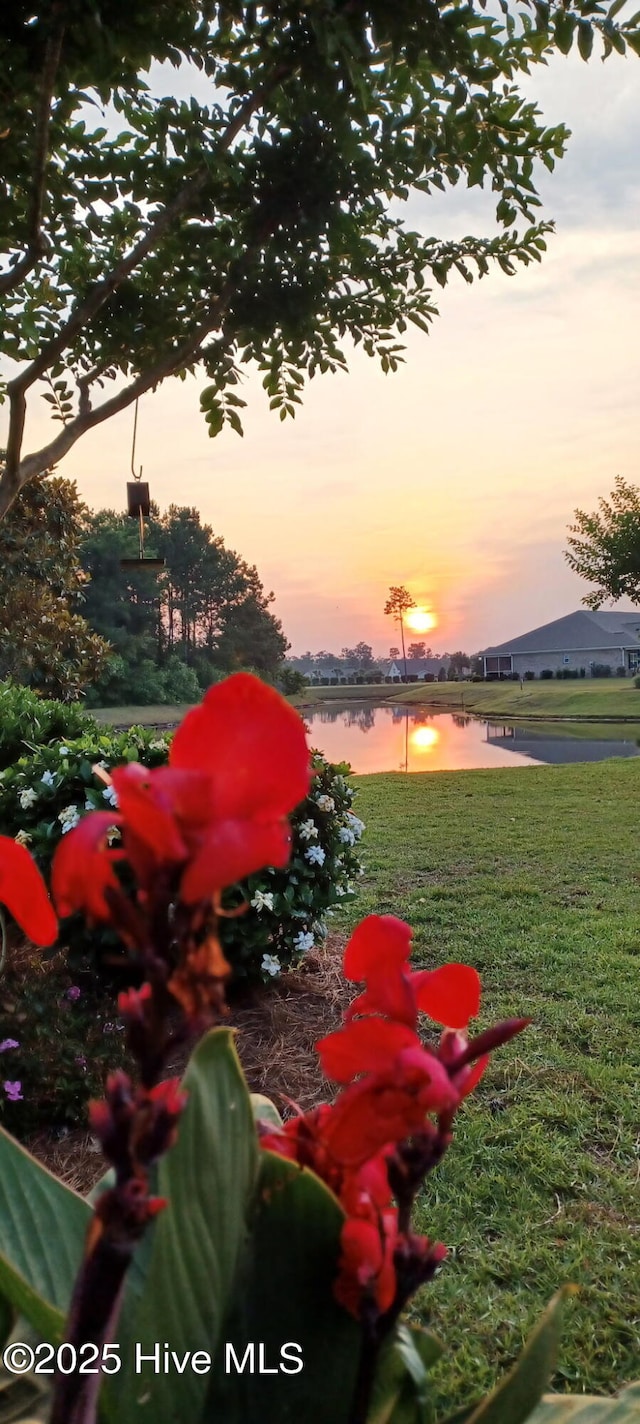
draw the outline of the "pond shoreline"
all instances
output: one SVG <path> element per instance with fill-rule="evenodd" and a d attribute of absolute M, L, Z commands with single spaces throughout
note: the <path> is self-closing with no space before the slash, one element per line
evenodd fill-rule
<path fill-rule="evenodd" d="M 430 712 L 451 712 L 494 721 L 526 723 L 544 722 L 625 725 L 640 724 L 640 692 L 627 680 L 597 681 L 577 684 L 562 681 L 528 683 L 522 692 L 517 684 L 490 683 L 429 684 L 428 695 L 424 684 L 372 684 L 365 686 L 336 686 L 308 689 L 288 699 L 302 714 L 347 701 L 354 706 L 372 704 L 423 709 Z M 188 710 L 188 706 L 121 707 L 90 709 L 100 724 L 124 731 L 136 724 L 168 732 L 175 729 Z M 532 706 L 521 707 L 520 698 Z"/>
<path fill-rule="evenodd" d="M 406 701 L 402 697 L 361 696 L 358 688 L 358 696 L 350 697 L 348 687 L 339 690 L 347 694 L 343 700 L 355 705 L 393 705 L 419 711 L 459 713 L 477 720 L 491 720 L 504 723 L 523 722 L 628 725 L 640 725 L 640 716 L 617 716 L 573 714 L 561 715 L 550 712 L 532 713 L 492 712 L 490 707 L 468 708 L 462 700 L 456 702 L 434 701 L 425 699 Z M 296 697 L 294 704 L 301 713 L 313 711 L 330 705 L 335 699 L 316 698 L 302 701 Z"/>
<path fill-rule="evenodd" d="M 455 693 L 450 684 L 444 684 L 441 696 L 434 691 L 437 684 L 425 695 L 425 689 L 418 684 L 353 686 L 345 686 L 310 689 L 290 699 L 300 712 L 311 711 L 339 702 L 385 705 L 457 713 L 491 721 L 621 724 L 640 724 L 640 692 L 633 690 L 638 699 L 638 715 L 624 710 L 612 712 L 610 705 L 601 711 L 593 703 L 610 703 L 617 692 L 622 692 L 624 701 L 632 690 L 630 685 L 609 684 L 603 696 L 601 683 L 594 688 L 592 683 L 574 685 L 563 682 L 535 684 L 535 700 L 543 705 L 538 709 L 521 709 L 518 705 L 517 696 L 532 697 L 529 683 L 524 694 L 516 691 L 517 684 L 457 683 Z M 568 697 L 585 703 L 585 710 L 564 710 L 557 704 Z"/>

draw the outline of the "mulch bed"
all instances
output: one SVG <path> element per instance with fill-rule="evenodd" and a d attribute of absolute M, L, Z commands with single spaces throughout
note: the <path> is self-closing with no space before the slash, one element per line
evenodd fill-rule
<path fill-rule="evenodd" d="M 353 986 L 347 985 L 342 975 L 343 936 L 332 934 L 322 947 L 309 953 L 298 970 L 286 973 L 265 992 L 255 992 L 233 1008 L 225 1022 L 236 1030 L 237 1049 L 250 1089 L 268 1095 L 282 1112 L 293 1102 L 305 1111 L 329 1096 L 331 1089 L 321 1073 L 315 1051 L 315 1041 L 339 1026 L 342 1012 L 353 996 Z M 72 1188 L 85 1194 L 103 1173 L 104 1163 L 95 1139 L 85 1129 L 68 1130 L 64 1135 L 41 1132 L 31 1137 L 25 1146 L 50 1170 Z"/>

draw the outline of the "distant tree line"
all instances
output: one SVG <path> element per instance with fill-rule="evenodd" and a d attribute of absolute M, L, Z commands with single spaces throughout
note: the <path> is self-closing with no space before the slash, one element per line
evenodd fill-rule
<path fill-rule="evenodd" d="M 402 664 L 402 656 L 397 648 L 390 647 L 388 658 L 375 656 L 372 647 L 362 640 L 353 647 L 345 647 L 338 653 L 325 649 L 314 652 L 308 650 L 299 656 L 288 658 L 288 666 L 307 677 L 321 676 L 330 679 L 335 676 L 340 679 L 350 675 L 375 678 L 377 674 L 381 679 L 388 671 L 388 661 Z M 411 676 L 411 664 L 426 658 L 440 663 L 444 677 L 459 676 L 475 664 L 476 659 L 462 651 L 435 653 L 423 642 L 413 642 L 407 648 L 408 672 Z"/>

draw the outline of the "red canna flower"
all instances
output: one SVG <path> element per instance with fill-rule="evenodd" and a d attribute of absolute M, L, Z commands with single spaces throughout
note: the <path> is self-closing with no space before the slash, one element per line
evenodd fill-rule
<path fill-rule="evenodd" d="M 106 826 L 121 825 L 124 853 L 134 872 L 141 902 L 151 895 L 159 874 L 179 875 L 178 895 L 183 904 L 193 905 L 214 899 L 225 888 L 264 866 L 285 866 L 290 854 L 290 831 L 286 817 L 306 795 L 310 779 L 310 762 L 303 721 L 281 696 L 252 675 L 240 673 L 209 689 L 201 705 L 188 713 L 172 741 L 169 766 L 150 770 L 134 762 L 114 770 L 111 779 L 118 798 L 119 816 L 95 812 L 64 838 L 54 860 L 54 887 L 61 914 L 82 908 L 94 918 L 109 919 L 109 906 L 105 891 L 116 886 L 112 863 L 117 852 L 108 852 L 104 843 Z"/>
<path fill-rule="evenodd" d="M 324 1136 L 327 1149 L 333 1158 L 346 1166 L 357 1167 L 387 1144 L 400 1142 L 423 1129 L 427 1115 L 432 1112 L 439 1114 L 456 1111 L 460 1098 L 445 1070 L 435 1057 L 418 1046 L 399 1055 L 393 1066 L 383 1073 L 367 1075 L 344 1090 L 336 1100 Z"/>
<path fill-rule="evenodd" d="M 432 971 L 411 972 L 409 966 L 412 931 L 409 925 L 395 917 L 371 915 L 365 918 L 355 930 L 345 950 L 344 963 L 345 977 L 356 982 L 365 981 L 366 989 L 349 1007 L 347 1018 L 378 1013 L 416 1029 L 419 1011 L 425 1012 L 435 1021 L 455 1029 L 466 1027 L 470 1019 L 478 1013 L 480 1001 L 480 982 L 478 974 L 471 966 L 455 963 L 448 963 Z"/>
<path fill-rule="evenodd" d="M 48 946 L 55 941 L 58 931 L 57 920 L 42 877 L 29 852 L 12 838 L 0 836 L 0 903 L 6 907 L 30 940 L 41 946 Z"/>
<path fill-rule="evenodd" d="M 106 897 L 106 890 L 117 888 L 118 883 L 113 867 L 116 860 L 123 858 L 124 851 L 109 849 L 107 839 L 109 831 L 121 820 L 111 812 L 94 812 L 82 819 L 77 826 L 63 837 L 56 850 L 52 866 L 51 881 L 52 893 L 59 914 L 64 918 L 81 908 L 91 921 L 109 921 L 111 912 Z"/>
<path fill-rule="evenodd" d="M 367 1320 L 400 1309 L 418 1285 L 430 1280 L 446 1254 L 446 1247 L 410 1231 L 410 1209 L 425 1174 L 438 1164 L 451 1141 L 454 1113 L 484 1072 L 491 1050 L 520 1032 L 527 1020 L 507 1020 L 469 1042 L 466 1030 L 480 1003 L 480 981 L 474 968 L 453 962 L 432 971 L 410 971 L 411 929 L 393 916 L 369 916 L 356 928 L 343 956 L 345 977 L 365 984 L 365 988 L 346 1013 L 344 1026 L 315 1044 L 326 1076 L 343 1085 L 334 1102 L 297 1116 L 281 1127 L 259 1127 L 261 1144 L 315 1171 L 335 1193 L 347 1216 L 341 1231 L 341 1253 L 334 1293 L 339 1302 L 358 1319 Z M 416 1033 L 421 1010 L 445 1026 L 437 1048 L 429 1051 Z"/>
<path fill-rule="evenodd" d="M 338 1276 L 334 1285 L 334 1293 L 338 1301 L 356 1318 L 361 1318 L 364 1303 L 374 1304 L 379 1313 L 383 1313 L 393 1305 L 396 1287 L 396 1273 L 394 1265 L 394 1253 L 397 1242 L 397 1211 L 389 1208 L 378 1220 L 350 1217 L 344 1224 L 341 1234 L 341 1253 Z"/>

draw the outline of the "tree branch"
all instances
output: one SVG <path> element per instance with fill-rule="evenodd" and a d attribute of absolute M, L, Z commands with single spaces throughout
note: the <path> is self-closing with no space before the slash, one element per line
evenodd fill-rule
<path fill-rule="evenodd" d="M 85 409 L 60 431 L 59 435 L 45 447 L 16 463 L 15 450 L 21 443 L 27 402 L 22 391 L 11 391 L 10 451 L 8 447 L 5 467 L 0 478 L 0 520 L 4 517 L 16 496 L 28 481 L 54 465 L 71 449 L 83 434 L 128 407 L 141 395 L 184 367 L 187 362 L 199 359 L 203 343 L 208 335 L 220 325 L 233 291 L 233 285 L 229 280 L 220 295 L 213 304 L 208 315 L 187 342 L 141 373 L 127 386 L 96 408 Z"/>
<path fill-rule="evenodd" d="M 162 209 L 145 234 L 102 280 L 97 282 L 82 301 L 74 308 L 56 336 L 48 342 L 38 356 L 10 385 L 25 392 L 63 352 L 74 338 L 96 314 L 108 299 L 154 248 L 165 232 L 187 209 L 204 184 L 208 175 L 208 167 L 204 163 L 202 169 L 186 182 L 175 198 Z M 218 144 L 218 152 L 225 152 L 260 105 L 266 95 L 290 70 L 281 65 L 274 73 L 269 83 L 262 86 L 242 104 L 236 116 L 228 125 Z"/>
<path fill-rule="evenodd" d="M 12 291 L 34 267 L 47 250 L 47 243 L 42 230 L 46 175 L 49 155 L 49 141 L 52 105 L 55 82 L 60 62 L 64 35 L 64 25 L 60 19 L 47 39 L 41 83 L 41 92 L 35 132 L 35 155 L 32 190 L 28 223 L 28 246 L 22 258 L 6 273 L 0 274 L 0 295 Z"/>

